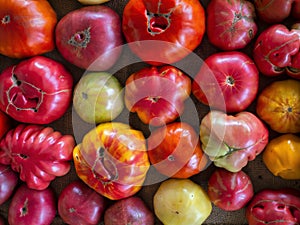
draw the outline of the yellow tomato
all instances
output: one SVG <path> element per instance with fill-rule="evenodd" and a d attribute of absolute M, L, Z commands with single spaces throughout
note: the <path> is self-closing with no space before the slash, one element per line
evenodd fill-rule
<path fill-rule="evenodd" d="M 276 176 L 279 176 L 284 179 L 300 179 L 300 137 L 293 134 L 287 134 L 280 136 L 271 140 L 263 153 L 263 160 L 268 169 Z"/>
<path fill-rule="evenodd" d="M 212 205 L 210 200 L 207 194 L 203 188 L 199 185 L 188 179 L 178 179 L 172 178 L 161 183 L 161 184 L 154 196 L 153 202 L 154 206 L 154 211 L 156 215 L 161 221 L 165 225 L 181 225 L 185 224 L 192 225 L 200 225 L 208 218 L 211 213 L 212 209 Z"/>

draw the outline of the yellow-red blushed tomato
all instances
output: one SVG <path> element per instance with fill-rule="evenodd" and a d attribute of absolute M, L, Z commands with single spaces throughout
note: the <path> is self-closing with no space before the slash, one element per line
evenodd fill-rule
<path fill-rule="evenodd" d="M 57 21 L 56 13 L 50 4 L 47 0 L 21 0 L 0 0 L 1 9 L 0 10 L 0 54 L 14 58 L 24 58 L 42 54 L 51 51 L 55 48 L 54 37 L 54 31 Z"/>
<path fill-rule="evenodd" d="M 300 81 L 289 79 L 288 80 L 278 81 L 273 82 L 262 91 L 258 97 L 257 102 L 256 110 L 259 117 L 263 120 L 275 131 L 281 133 L 296 133 L 300 132 Z"/>
<path fill-rule="evenodd" d="M 142 132 L 137 130 L 132 129 L 129 125 L 117 122 L 110 122 L 100 124 L 85 135 L 81 143 L 74 148 L 73 157 L 77 174 L 86 184 L 96 191 L 109 199 L 116 200 L 128 197 L 133 195 L 141 189 L 150 165 L 148 158 L 146 147 L 146 142 Z"/>

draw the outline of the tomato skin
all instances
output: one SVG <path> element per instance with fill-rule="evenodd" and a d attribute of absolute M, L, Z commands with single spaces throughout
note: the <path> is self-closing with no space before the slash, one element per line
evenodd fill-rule
<path fill-rule="evenodd" d="M 281 133 L 296 133 L 300 132 L 300 81 L 291 79 L 286 79 L 288 80 L 276 81 L 272 83 L 263 89 L 259 96 L 257 100 L 256 111 L 259 117 L 268 124 L 275 131 Z"/>
<path fill-rule="evenodd" d="M 161 173 L 167 176 L 174 178 L 188 178 L 196 174 L 205 169 L 208 161 L 206 156 L 202 150 L 200 146 L 200 142 L 199 137 L 194 129 L 189 124 L 182 122 L 175 122 L 159 128 L 153 131 L 148 139 L 148 153 L 151 164 Z"/>
<path fill-rule="evenodd" d="M 19 180 L 18 178 L 18 174 L 12 170 L 10 166 L 8 165 L 6 165 L 0 164 L 0 205 L 2 205 L 4 203 L 12 196 L 15 189 L 17 185 Z"/>
<path fill-rule="evenodd" d="M 183 58 L 192 51 L 201 43 L 205 30 L 205 11 L 199 1 L 195 0 L 164 0 L 160 1 L 156 0 L 130 0 L 123 11 L 123 32 L 127 41 L 133 52 L 143 60 L 155 65 L 170 64 L 182 59 Z M 142 41 L 148 41 L 160 41 L 160 43 L 154 42 L 139 42 Z"/>
<path fill-rule="evenodd" d="M 115 122 L 109 122 L 100 124 L 85 135 L 81 143 L 74 148 L 73 155 L 74 162 L 77 175 L 89 186 L 99 193 L 108 198 L 114 200 L 125 198 L 133 195 L 141 189 L 150 165 L 147 153 L 145 137 L 143 135 L 140 131 L 132 129 L 126 124 Z"/>
<path fill-rule="evenodd" d="M 174 121 L 177 117 L 181 115 L 184 109 L 184 101 L 189 97 L 191 90 L 191 79 L 185 74 L 178 69 L 172 66 L 164 66 L 160 68 L 153 66 L 149 68 L 144 68 L 130 75 L 126 81 L 125 94 L 125 104 L 128 110 L 137 114 L 143 123 L 158 126 Z"/>
<path fill-rule="evenodd" d="M 12 120 L 7 114 L 0 110 L 0 140 L 12 126 Z"/>
<path fill-rule="evenodd" d="M 0 2 L 1 7 L 0 12 L 0 53 L 11 58 L 24 58 L 42 54 L 51 51 L 55 48 L 54 37 L 54 31 L 57 21 L 57 17 L 54 10 L 47 0 L 41 0 L 37 1 L 33 0 L 26 1 L 2 0 Z"/>
<path fill-rule="evenodd" d="M 192 88 L 192 92 L 198 100 L 204 104 L 209 105 L 211 108 L 229 112 L 239 112 L 245 110 L 254 100 L 258 92 L 259 78 L 259 72 L 253 60 L 248 56 L 241 52 L 235 51 L 229 51 L 227 52 L 221 52 L 213 54 L 206 58 L 203 65 L 193 81 Z"/>
<path fill-rule="evenodd" d="M 214 45 L 223 50 L 235 50 L 240 49 L 246 47 L 250 42 L 256 35 L 258 30 L 255 20 L 255 10 L 254 6 L 250 1 L 238 0 L 233 1 L 215 0 L 211 0 L 208 5 L 207 10 L 207 33 L 209 41 Z"/>

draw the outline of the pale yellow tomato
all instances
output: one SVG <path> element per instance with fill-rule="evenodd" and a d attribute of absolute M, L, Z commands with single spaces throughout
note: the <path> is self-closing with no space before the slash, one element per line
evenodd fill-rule
<path fill-rule="evenodd" d="M 85 5 L 93 5 L 100 4 L 110 1 L 108 0 L 79 0 L 77 1 Z"/>
<path fill-rule="evenodd" d="M 209 216 L 212 210 L 212 204 L 207 194 L 203 188 L 199 185 L 188 179 L 178 179 L 172 178 L 161 183 L 160 187 L 159 187 L 154 196 L 153 202 L 155 214 L 164 225 L 180 225 L 184 224 L 193 225 L 199 225 L 203 223 Z"/>

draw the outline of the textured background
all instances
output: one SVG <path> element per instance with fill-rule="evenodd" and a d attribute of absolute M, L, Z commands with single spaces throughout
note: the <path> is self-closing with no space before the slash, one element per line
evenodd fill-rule
<path fill-rule="evenodd" d="M 243 169 L 251 178 L 256 192 L 264 188 L 270 187 L 274 188 L 289 187 L 294 187 L 300 189 L 300 181 L 287 181 L 273 176 L 266 168 L 262 162 L 261 158 L 259 155 L 255 160 L 251 162 Z M 212 213 L 204 224 L 235 224 L 239 225 L 247 223 L 244 216 L 244 210 L 240 210 L 235 212 L 226 212 L 214 207 Z M 51 126 L 65 134 L 71 134 L 78 133 L 77 140 L 79 142 L 80 136 L 91 128 L 82 123 L 76 123 L 76 126 L 72 127 L 72 108 L 70 107 L 65 116 L 51 124 Z M 75 0 L 49 0 L 57 14 L 58 19 L 60 19 L 69 12 L 83 6 Z M 73 166 L 72 169 L 66 176 L 58 178 L 51 183 L 51 185 L 55 191 L 57 197 L 62 190 L 69 182 L 78 179 Z M 45 55 L 63 63 L 72 74 L 76 83 L 82 75 L 84 71 L 74 66 L 67 62 L 55 50 Z M 159 184 L 145 185 L 137 195 L 143 198 L 150 209 L 153 209 L 152 200 L 154 194 Z M 194 52 L 204 60 L 209 55 L 219 50 L 215 48 L 208 42 L 206 35 L 201 44 Z M 191 178 L 194 181 L 206 189 L 207 187 L 207 181 L 215 166 L 210 165 L 206 170 Z M 139 68 L 145 65 L 139 64 L 126 67 L 114 74 L 120 81 L 123 85 L 128 76 Z M 126 118 L 129 114 L 125 109 L 120 118 L 125 118 L 133 127 L 144 130 L 145 136 L 149 135 L 149 130 L 139 122 L 135 115 L 130 115 L 130 117 Z M 123 10 L 128 0 L 112 0 L 105 4 L 116 10 L 121 17 Z M 0 72 L 6 67 L 16 63 L 20 60 L 6 58 L 0 54 Z M 260 90 L 273 81 L 280 79 L 287 79 L 283 76 L 276 78 L 272 78 L 260 76 Z M 195 101 L 194 103 L 198 112 L 199 120 L 208 112 L 208 108 Z M 146 183 L 150 183 L 160 176 L 153 169 L 147 178 Z M 6 218 L 8 208 L 10 201 L 0 206 L 0 214 Z M 245 52 L 251 56 L 252 43 L 241 51 Z M 52 224 L 64 224 L 57 214 L 57 216 Z M 255 113 L 255 101 L 247 110 Z M 265 28 L 265 24 L 258 22 L 259 27 L 259 31 Z M 206 8 L 208 0 L 201 0 L 202 5 Z M 270 131 L 270 138 L 277 136 L 277 133 Z M 188 109 L 185 116 L 190 117 L 194 117 L 194 115 L 189 115 Z M 192 124 L 196 130 L 199 124 Z M 78 121 L 75 114 L 74 120 Z M 156 224 L 161 224 L 157 219 Z M 286 23 L 292 22 L 287 20 Z"/>

